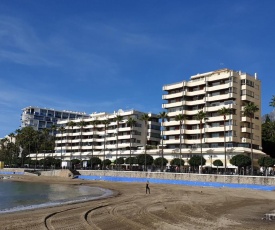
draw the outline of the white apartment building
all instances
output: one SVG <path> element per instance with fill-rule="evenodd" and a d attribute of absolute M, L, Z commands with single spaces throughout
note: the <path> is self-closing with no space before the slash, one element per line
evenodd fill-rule
<path fill-rule="evenodd" d="M 22 109 L 21 120 L 21 128 L 23 128 L 29 126 L 36 130 L 42 130 L 46 128 L 50 128 L 54 125 L 56 125 L 58 120 L 65 119 L 77 119 L 82 118 L 89 117 L 89 115 L 83 112 L 78 112 L 63 110 L 58 110 L 47 108 L 42 108 L 34 106 L 29 106 L 27 107 Z"/>
<path fill-rule="evenodd" d="M 131 152 L 131 156 L 135 156 L 144 152 L 144 146 L 155 146 L 159 145 L 160 139 L 160 123 L 157 115 L 150 113 L 148 114 L 150 118 L 146 127 L 144 120 L 140 120 L 143 112 L 132 110 L 126 111 L 120 110 L 112 114 L 106 113 L 96 113 L 90 114 L 90 117 L 73 120 L 76 124 L 73 126 L 69 126 L 70 119 L 57 121 L 57 125 L 65 128 L 63 133 L 59 132 L 56 136 L 56 142 L 55 153 L 54 155 L 60 158 L 62 154 L 62 160 L 69 162 L 72 159 L 76 159 L 89 160 L 92 156 L 113 161 L 118 157 L 129 157 Z M 136 121 L 136 124 L 131 127 L 126 123 L 130 116 L 132 118 Z M 122 120 L 117 125 L 117 121 L 114 119 L 118 116 L 122 116 Z M 95 120 L 99 121 L 99 124 L 95 125 L 91 124 Z M 110 123 L 105 126 L 104 121 L 108 120 Z M 80 125 L 82 121 L 82 126 Z"/>
<path fill-rule="evenodd" d="M 223 69 L 215 71 L 209 72 L 192 76 L 189 81 L 184 81 L 162 86 L 165 93 L 162 97 L 165 102 L 162 107 L 166 111 L 169 118 L 163 124 L 163 131 L 165 150 L 166 155 L 170 153 L 172 158 L 179 156 L 180 138 L 182 140 L 181 151 L 183 159 L 187 160 L 193 155 L 201 155 L 200 121 L 195 119 L 196 114 L 200 111 L 205 112 L 208 119 L 203 122 L 203 126 L 202 147 L 203 157 L 207 160 L 206 165 L 211 167 L 214 160 L 218 159 L 222 160 L 224 165 L 225 151 L 227 156 L 226 162 L 228 167 L 234 168 L 229 162 L 230 158 L 237 154 L 246 154 L 250 156 L 251 149 L 250 148 L 251 138 L 250 119 L 243 116 L 244 106 L 251 101 L 260 108 L 252 120 L 253 133 L 252 137 L 254 160 L 255 161 L 264 154 L 261 150 L 261 83 L 256 74 L 253 76 L 239 71 L 235 71 L 228 69 Z M 217 112 L 223 107 L 232 109 L 232 114 L 226 116 L 225 124 L 226 130 L 224 139 L 224 117 Z M 182 136 L 180 137 L 180 122 L 175 120 L 175 116 L 179 114 L 184 114 L 187 118 L 183 121 Z M 224 140 L 226 140 L 226 150 L 224 147 Z"/>

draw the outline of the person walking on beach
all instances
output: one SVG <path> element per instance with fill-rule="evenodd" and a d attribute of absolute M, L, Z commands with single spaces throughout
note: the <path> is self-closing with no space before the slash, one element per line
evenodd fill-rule
<path fill-rule="evenodd" d="M 149 181 L 147 179 L 146 186 L 146 195 L 148 191 L 149 195 L 150 193 Z"/>

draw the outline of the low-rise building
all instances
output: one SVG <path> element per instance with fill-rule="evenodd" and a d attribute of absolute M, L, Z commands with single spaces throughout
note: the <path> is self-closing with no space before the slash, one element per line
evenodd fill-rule
<path fill-rule="evenodd" d="M 136 155 L 144 152 L 145 146 L 149 147 L 150 146 L 156 149 L 160 141 L 160 125 L 158 115 L 150 113 L 148 115 L 150 119 L 146 122 L 141 118 L 145 113 L 134 110 L 125 111 L 121 110 L 112 114 L 106 113 L 94 113 L 87 117 L 74 120 L 72 124 L 69 119 L 65 120 L 61 120 L 57 122 L 58 127 L 63 126 L 65 130 L 56 134 L 56 140 L 55 155 L 59 156 L 65 161 L 69 161 L 73 159 L 89 160 L 92 156 L 113 161 L 118 157 L 123 157 L 136 156 Z M 132 125 L 129 122 L 129 118 L 135 121 Z M 118 122 L 117 117 L 122 117 Z"/>

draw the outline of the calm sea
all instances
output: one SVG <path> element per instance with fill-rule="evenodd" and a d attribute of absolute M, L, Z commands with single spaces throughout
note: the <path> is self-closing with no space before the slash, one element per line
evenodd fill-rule
<path fill-rule="evenodd" d="M 91 200 L 110 195 L 112 193 L 111 191 L 95 187 L 85 186 L 64 185 L 56 184 L 33 183 L 23 182 L 16 182 L 8 180 L 0 180 L 0 214 L 3 213 L 12 212 L 43 207 L 53 206 L 62 204 L 67 203 L 71 203 L 88 200 Z"/>

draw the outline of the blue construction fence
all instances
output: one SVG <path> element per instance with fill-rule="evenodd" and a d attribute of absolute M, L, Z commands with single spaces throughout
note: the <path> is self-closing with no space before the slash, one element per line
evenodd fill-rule
<path fill-rule="evenodd" d="M 275 186 L 260 185 L 250 184 L 236 184 L 230 183 L 210 182 L 194 181 L 178 180 L 166 179 L 146 178 L 142 178 L 124 177 L 102 176 L 80 175 L 75 178 L 86 180 L 92 180 L 107 181 L 116 182 L 137 183 L 146 183 L 148 180 L 150 183 L 157 184 L 170 184 L 188 186 L 210 187 L 222 188 L 223 187 L 231 188 L 252 189 L 258 190 L 271 191 L 275 190 Z"/>
<path fill-rule="evenodd" d="M 24 175 L 24 172 L 19 172 L 13 171 L 15 172 L 11 171 L 0 171 L 0 175 Z"/>

